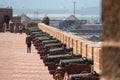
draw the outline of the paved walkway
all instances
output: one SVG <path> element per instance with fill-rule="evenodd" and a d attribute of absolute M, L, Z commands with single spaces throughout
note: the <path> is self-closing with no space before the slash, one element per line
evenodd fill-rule
<path fill-rule="evenodd" d="M 54 80 L 52 76 L 52 75 L 49 74 L 47 67 L 45 67 L 42 61 L 37 53 L 37 52 L 34 47 L 33 45 L 32 48 L 32 53 L 26 53 L 26 47 L 25 40 L 26 34 L 22 34 L 22 35 L 17 33 L 17 34 L 6 32 L 8 33 L 0 33 L 0 80 Z"/>

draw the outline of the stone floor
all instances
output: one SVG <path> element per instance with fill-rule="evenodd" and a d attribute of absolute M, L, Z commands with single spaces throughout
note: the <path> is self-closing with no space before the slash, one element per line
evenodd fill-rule
<path fill-rule="evenodd" d="M 42 61 L 37 53 L 37 51 L 33 45 L 32 47 L 32 51 L 31 53 L 27 53 L 26 51 L 26 47 L 25 40 L 26 34 L 22 34 L 16 33 L 17 34 L 7 32 L 5 33 L 0 33 L 0 80 L 54 80 L 52 76 L 52 75 L 49 74 L 47 67 L 45 67 Z"/>

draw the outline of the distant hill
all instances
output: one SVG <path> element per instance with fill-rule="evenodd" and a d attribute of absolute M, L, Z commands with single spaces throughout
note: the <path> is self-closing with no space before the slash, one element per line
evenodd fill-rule
<path fill-rule="evenodd" d="M 42 14 L 46 14 L 44 13 L 49 14 L 53 14 L 51 13 L 58 14 L 71 13 L 73 13 L 69 11 L 71 10 L 50 10 L 36 9 L 13 9 L 13 13 L 16 14 L 22 14 L 23 13 L 27 14 L 28 13 L 32 14 L 36 13 L 37 15 L 37 13 Z M 92 7 L 90 8 L 78 9 L 77 8 L 76 13 L 81 14 L 100 14 L 101 10 L 100 12 L 100 7 Z"/>

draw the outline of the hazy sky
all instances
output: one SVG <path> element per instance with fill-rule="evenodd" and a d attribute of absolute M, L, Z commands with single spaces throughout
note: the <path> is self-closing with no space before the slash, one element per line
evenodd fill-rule
<path fill-rule="evenodd" d="M 76 3 L 76 8 L 78 9 L 91 7 L 100 6 L 101 2 L 101 0 L 4 0 L 0 0 L 0 7 L 6 7 L 11 6 L 12 8 L 25 9 L 72 9 L 73 7 L 73 2 L 75 1 Z"/>

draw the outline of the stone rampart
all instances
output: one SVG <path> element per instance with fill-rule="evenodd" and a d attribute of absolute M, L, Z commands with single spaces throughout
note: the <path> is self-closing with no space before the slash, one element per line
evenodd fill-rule
<path fill-rule="evenodd" d="M 83 57 L 91 58 L 95 60 L 94 61 L 93 70 L 98 71 L 96 72 L 101 73 L 101 45 L 95 42 L 92 42 L 85 39 L 81 37 L 74 35 L 71 33 L 64 31 L 58 29 L 50 26 L 48 26 L 42 23 L 39 23 L 38 25 L 40 29 L 41 29 L 45 32 L 58 39 L 62 42 L 67 44 L 67 47 L 73 47 L 73 53 L 76 54 L 82 54 Z"/>

